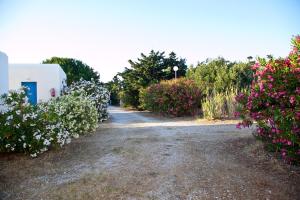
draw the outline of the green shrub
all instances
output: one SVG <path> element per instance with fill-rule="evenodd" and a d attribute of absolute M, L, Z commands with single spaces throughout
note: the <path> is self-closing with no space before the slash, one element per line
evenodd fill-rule
<path fill-rule="evenodd" d="M 99 116 L 99 121 L 102 121 L 107 119 L 108 118 L 108 114 L 107 110 L 109 102 L 110 96 L 108 90 L 104 87 L 92 79 L 91 81 L 80 79 L 80 81 L 72 83 L 72 85 L 68 88 L 66 93 L 68 94 L 75 91 L 78 93 L 85 93 L 88 98 L 93 101 L 97 109 Z"/>
<path fill-rule="evenodd" d="M 120 101 L 121 99 L 120 105 L 123 107 L 129 107 L 138 108 L 139 106 L 139 90 L 127 90 L 125 91 L 121 91 L 120 94 Z"/>
<path fill-rule="evenodd" d="M 177 116 L 193 115 L 197 114 L 200 108 L 202 95 L 200 90 L 198 89 L 193 81 L 184 79 L 175 79 L 167 81 L 163 81 L 158 84 L 154 84 L 150 86 L 146 89 L 140 91 L 141 104 L 145 110 L 146 109 L 150 111 L 157 112 L 168 115 Z"/>
<path fill-rule="evenodd" d="M 44 114 L 44 118 L 52 124 L 56 124 L 60 123 L 64 129 L 68 131 L 71 136 L 76 138 L 83 134 L 95 131 L 98 125 L 98 118 L 99 116 L 95 104 L 84 92 L 80 91 L 73 91 L 68 94 L 55 99 L 53 99 L 41 106 Z"/>
<path fill-rule="evenodd" d="M 191 67 L 187 72 L 187 78 L 195 81 L 198 87 L 202 90 L 205 95 L 209 95 L 214 92 L 220 93 L 225 92 L 229 90 L 233 87 L 239 90 L 249 87 L 253 78 L 253 74 L 251 68 L 253 61 L 250 61 L 246 63 L 241 62 L 237 63 L 235 62 L 231 62 L 219 57 L 220 58 L 214 59 L 208 59 L 204 62 L 199 63 L 196 67 Z"/>

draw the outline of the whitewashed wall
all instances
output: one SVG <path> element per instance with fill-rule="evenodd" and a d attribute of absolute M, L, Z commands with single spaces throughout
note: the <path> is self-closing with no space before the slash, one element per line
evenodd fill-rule
<path fill-rule="evenodd" d="M 9 85 L 8 78 L 8 58 L 6 54 L 2 52 L 0 52 L 0 95 L 4 93 L 7 93 L 8 89 L 8 83 Z"/>
<path fill-rule="evenodd" d="M 51 96 L 50 89 L 54 88 L 56 92 L 56 96 L 59 96 L 63 87 L 63 83 L 66 79 L 66 75 L 58 64 L 9 64 L 9 89 L 17 89 L 21 87 L 21 82 L 37 82 L 37 100 L 38 102 L 50 100 Z"/>

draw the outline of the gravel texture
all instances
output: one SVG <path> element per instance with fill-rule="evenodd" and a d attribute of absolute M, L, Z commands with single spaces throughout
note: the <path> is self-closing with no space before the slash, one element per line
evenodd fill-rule
<path fill-rule="evenodd" d="M 279 199 L 300 199 L 300 175 L 298 167 L 291 167 L 273 158 L 265 152 L 260 143 L 254 140 L 250 129 L 239 130 L 235 128 L 236 121 L 216 121 L 212 122 L 190 118 L 164 118 L 146 112 L 128 111 L 115 107 L 110 107 L 111 119 L 103 123 L 96 133 L 79 138 L 62 149 L 52 150 L 34 159 L 22 154 L 0 154 L 0 199 L 85 199 L 124 199 L 128 200 L 145 199 L 177 200 L 208 199 Z"/>

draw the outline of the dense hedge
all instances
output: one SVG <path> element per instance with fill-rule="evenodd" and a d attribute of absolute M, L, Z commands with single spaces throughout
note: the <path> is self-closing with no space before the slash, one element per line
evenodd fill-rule
<path fill-rule="evenodd" d="M 77 82 L 72 83 L 70 87 L 67 89 L 66 94 L 68 94 L 74 92 L 81 93 L 81 94 L 85 93 L 88 98 L 94 102 L 98 112 L 99 116 L 99 121 L 107 120 L 108 116 L 108 111 L 107 113 L 108 103 L 110 98 L 109 91 L 98 83 L 93 80 L 89 81 L 81 79 Z"/>
<path fill-rule="evenodd" d="M 158 84 L 155 84 L 150 86 L 141 92 L 141 104 L 144 109 L 155 112 L 168 115 L 177 116 L 193 115 L 197 114 L 200 108 L 201 104 L 201 99 L 202 95 L 200 91 L 193 81 L 184 79 L 177 79 L 175 80 L 163 81 Z"/>
<path fill-rule="evenodd" d="M 0 98 L 0 152 L 24 152 L 29 153 L 33 158 L 40 154 L 52 147 L 60 147 L 68 143 L 70 143 L 72 138 L 78 138 L 80 135 L 95 131 L 98 126 L 98 122 L 107 118 L 107 113 L 106 109 L 109 98 L 105 98 L 101 103 L 102 105 L 97 104 L 97 98 L 90 98 L 92 97 L 107 96 L 108 94 L 106 90 L 97 89 L 96 91 L 101 91 L 104 93 L 95 94 L 84 92 L 79 86 L 77 90 L 70 90 L 67 94 L 44 103 L 40 103 L 35 106 L 29 104 L 25 95 L 25 89 L 23 88 L 17 91 L 12 91 Z M 88 88 L 83 86 L 91 86 L 90 82 L 85 84 L 81 84 L 82 88 Z"/>
<path fill-rule="evenodd" d="M 251 125 L 253 121 L 257 121 L 257 131 L 256 136 L 266 142 L 266 143 L 270 149 L 281 153 L 282 157 L 289 162 L 293 162 L 300 163 L 300 36 L 296 36 L 292 41 L 293 45 L 293 49 L 288 57 L 284 59 L 271 59 L 267 61 L 261 58 L 253 67 L 254 74 L 255 74 L 251 89 L 250 94 L 242 93 L 237 96 L 237 100 L 241 105 L 240 114 L 244 121 L 236 126 L 238 127 Z"/>

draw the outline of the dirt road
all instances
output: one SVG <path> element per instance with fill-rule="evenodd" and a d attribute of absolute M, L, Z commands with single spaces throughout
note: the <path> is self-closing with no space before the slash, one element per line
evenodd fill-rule
<path fill-rule="evenodd" d="M 249 129 L 238 130 L 233 123 L 199 121 L 185 118 L 177 119 L 170 119 L 154 116 L 150 114 L 124 110 L 112 107 L 110 120 L 101 125 L 97 133 L 79 138 L 63 148 L 49 151 L 35 159 L 22 155 L 14 155 L 0 154 L 0 199 L 129 199 L 175 199 L 266 199 L 300 199 L 300 176 L 298 168 L 291 168 L 273 159 L 269 159 L 260 146 L 253 138 Z"/>

